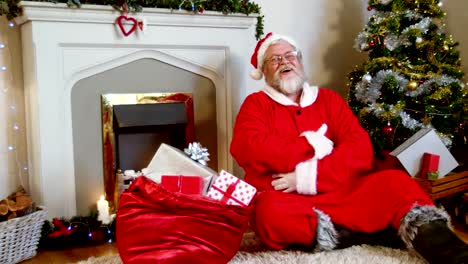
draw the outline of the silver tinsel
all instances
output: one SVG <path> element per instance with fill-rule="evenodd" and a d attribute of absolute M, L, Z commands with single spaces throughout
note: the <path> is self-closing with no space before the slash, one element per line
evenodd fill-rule
<path fill-rule="evenodd" d="M 360 32 L 355 39 L 354 45 L 353 47 L 358 51 L 364 51 L 369 47 L 368 40 L 368 34 L 365 32 Z"/>
<path fill-rule="evenodd" d="M 435 83 L 439 86 L 446 86 L 452 83 L 457 83 L 462 87 L 464 87 L 464 84 L 459 80 L 452 77 L 446 75 L 442 75 L 442 76 L 428 80 L 426 80 L 423 84 L 419 85 L 417 89 L 413 91 L 409 91 L 405 94 L 408 96 L 415 97 L 420 95 L 424 93 L 425 92 L 429 93 L 431 88 L 431 84 Z"/>
<path fill-rule="evenodd" d="M 397 48 L 401 45 L 401 41 L 400 41 L 398 36 L 394 34 L 389 34 L 385 37 L 384 41 L 384 44 L 388 50 L 392 51 Z"/>
<path fill-rule="evenodd" d="M 393 1 L 391 0 L 380 0 L 379 2 L 384 5 L 386 5 L 390 3 L 391 2 Z"/>
<path fill-rule="evenodd" d="M 208 152 L 207 148 L 202 147 L 202 145 L 198 142 L 194 142 L 189 144 L 188 148 L 185 148 L 184 151 L 190 158 L 206 166 L 209 160 L 208 156 L 210 155 Z"/>
<path fill-rule="evenodd" d="M 439 136 L 444 145 L 448 148 L 450 148 L 452 145 L 452 140 L 450 135 L 448 135 L 441 133 L 437 133 Z"/>
<path fill-rule="evenodd" d="M 406 34 L 407 33 L 411 30 L 414 29 L 418 29 L 422 34 L 426 34 L 433 19 L 426 17 L 419 22 L 406 28 L 402 31 L 402 34 Z"/>
<path fill-rule="evenodd" d="M 395 72 L 391 70 L 380 70 L 376 75 L 371 82 L 363 81 L 358 82 L 356 86 L 356 92 L 355 96 L 360 102 L 367 103 L 371 103 L 369 104 L 375 103 L 377 99 L 381 96 L 381 89 L 386 77 L 393 76 L 396 80 L 398 84 L 398 90 L 401 91 L 407 90 L 406 89 L 408 82 L 404 76 L 400 75 Z"/>
<path fill-rule="evenodd" d="M 389 31 L 385 38 L 384 43 L 387 49 L 391 51 L 403 45 L 406 46 L 410 46 L 411 43 L 406 35 L 411 29 L 418 29 L 421 33 L 421 35 L 427 33 L 429 26 L 432 21 L 431 18 L 426 18 L 419 14 L 413 11 L 406 11 L 401 13 L 387 12 L 377 12 L 371 17 L 373 20 L 373 26 L 383 27 L 380 23 L 385 23 L 390 18 L 403 15 L 405 17 L 419 22 L 403 30 L 399 36 L 390 32 Z M 369 43 L 372 39 L 371 34 L 369 34 L 370 30 L 367 24 L 364 31 L 359 33 L 355 39 L 354 48 L 359 51 L 366 51 L 369 47 Z M 383 2 L 391 2 L 391 0 L 380 0 Z"/>
<path fill-rule="evenodd" d="M 403 126 L 409 129 L 411 129 L 413 130 L 417 128 L 422 128 L 423 126 L 424 125 L 420 122 L 412 118 L 411 117 L 410 115 L 403 111 L 401 111 L 399 115 L 402 120 L 402 122 Z"/>

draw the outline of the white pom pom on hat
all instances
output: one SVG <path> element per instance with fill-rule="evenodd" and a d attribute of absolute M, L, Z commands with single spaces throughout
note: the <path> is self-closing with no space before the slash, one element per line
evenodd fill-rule
<path fill-rule="evenodd" d="M 251 57 L 251 64 L 256 68 L 249 73 L 251 77 L 256 80 L 260 80 L 263 76 L 261 68 L 263 66 L 265 53 L 269 46 L 274 42 L 278 40 L 283 40 L 287 42 L 296 48 L 297 48 L 296 42 L 288 37 L 276 34 L 269 32 L 266 36 L 258 41 L 254 52 Z"/>

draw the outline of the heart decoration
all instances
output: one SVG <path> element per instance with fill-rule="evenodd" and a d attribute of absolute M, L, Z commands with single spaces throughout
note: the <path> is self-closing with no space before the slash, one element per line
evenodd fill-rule
<path fill-rule="evenodd" d="M 136 30 L 138 25 L 138 21 L 135 18 L 126 16 L 124 15 L 122 15 L 117 18 L 117 24 L 119 25 L 120 29 L 126 38 L 128 36 Z M 124 22 L 131 25 L 132 26 L 128 29 L 124 26 Z"/>

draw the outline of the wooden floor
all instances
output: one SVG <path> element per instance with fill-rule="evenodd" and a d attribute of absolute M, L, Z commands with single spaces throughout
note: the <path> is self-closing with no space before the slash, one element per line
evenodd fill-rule
<path fill-rule="evenodd" d="M 104 244 L 97 246 L 80 247 L 72 248 L 65 250 L 51 250 L 45 251 L 39 250 L 36 256 L 32 259 L 21 262 L 23 264 L 52 264 L 75 263 L 79 261 L 85 260 L 91 257 L 106 256 L 119 254 L 118 253 L 115 243 L 111 243 L 109 244 Z M 454 223 L 454 225 L 457 235 L 467 243 L 468 243 L 468 227 L 464 226 L 460 224 Z"/>
<path fill-rule="evenodd" d="M 86 260 L 91 257 L 106 256 L 119 254 L 118 253 L 115 243 L 106 243 L 98 246 L 78 247 L 71 248 L 64 250 L 49 250 L 45 251 L 41 250 L 38 250 L 37 255 L 31 259 L 21 262 L 21 264 L 54 264 L 75 263 L 79 261 Z"/>

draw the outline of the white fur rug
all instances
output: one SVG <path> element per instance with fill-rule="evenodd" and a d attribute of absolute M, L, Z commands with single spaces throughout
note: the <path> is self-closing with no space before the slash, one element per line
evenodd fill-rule
<path fill-rule="evenodd" d="M 404 263 L 419 264 L 426 264 L 427 262 L 418 257 L 416 254 L 408 251 L 376 246 L 361 245 L 339 250 L 335 250 L 326 252 L 314 253 L 299 251 L 266 251 L 251 253 L 240 251 L 228 264 L 291 264 L 295 263 L 302 264 L 310 263 L 317 264 L 323 263 L 338 264 L 370 264 L 374 263 L 383 264 L 400 264 Z M 85 261 L 78 262 L 78 264 L 123 264 L 118 255 L 110 256 L 95 258 L 93 257 Z"/>

